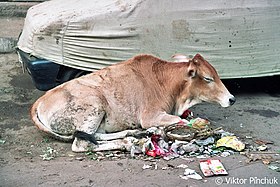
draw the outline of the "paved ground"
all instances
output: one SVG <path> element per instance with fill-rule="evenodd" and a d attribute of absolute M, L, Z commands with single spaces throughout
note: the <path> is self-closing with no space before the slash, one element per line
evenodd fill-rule
<path fill-rule="evenodd" d="M 96 155 L 76 154 L 71 152 L 71 144 L 61 142 L 52 139 L 38 131 L 31 123 L 28 112 L 31 105 L 43 93 L 34 88 L 28 74 L 23 72 L 15 54 L 0 54 L 0 161 L 0 186 L 218 186 L 217 183 L 221 182 L 223 186 L 235 186 L 239 184 L 243 186 L 258 186 L 261 182 L 269 186 L 279 186 L 276 182 L 280 183 L 280 173 L 270 169 L 259 160 L 247 163 L 248 158 L 238 153 L 225 158 L 220 158 L 228 172 L 228 176 L 204 178 L 200 181 L 191 179 L 187 180 L 180 179 L 179 175 L 183 174 L 184 170 L 171 167 L 184 163 L 201 174 L 198 167 L 200 159 L 195 158 L 191 161 L 180 159 L 169 161 L 158 159 L 152 161 L 140 159 L 133 159 L 122 153 L 117 154 L 120 158 L 112 157 L 106 153 L 105 159 L 97 160 L 91 159 L 103 155 Z M 280 115 L 280 102 L 279 77 L 273 78 L 257 79 L 256 81 L 226 82 L 238 100 L 234 106 L 224 109 L 216 105 L 208 104 L 198 105 L 192 109 L 196 115 L 210 119 L 214 127 L 222 126 L 226 130 L 234 133 L 250 146 L 254 140 L 261 139 L 275 142 L 268 145 L 268 151 L 262 155 L 269 159 L 273 156 L 274 161 L 270 165 L 279 165 L 279 156 L 280 144 L 280 127 L 279 123 Z M 42 156 L 48 151 L 55 150 L 54 159 L 44 162 Z M 154 164 L 156 163 L 159 169 L 142 169 L 143 164 Z M 250 135 L 252 139 L 245 138 Z M 266 154 L 270 151 L 274 154 Z M 166 171 L 161 169 L 167 167 Z M 273 185 L 268 184 L 271 181 Z"/>

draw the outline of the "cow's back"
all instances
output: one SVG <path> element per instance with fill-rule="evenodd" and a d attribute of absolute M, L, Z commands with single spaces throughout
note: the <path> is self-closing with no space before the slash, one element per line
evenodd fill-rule
<path fill-rule="evenodd" d="M 147 92 L 149 83 L 147 82 L 147 78 L 149 73 L 142 71 L 144 63 L 140 61 L 134 61 L 134 59 L 130 59 L 130 60 L 108 67 L 101 70 L 91 75 L 94 76 L 98 76 L 102 80 L 100 86 L 100 90 L 105 100 L 106 114 L 106 118 L 104 122 L 104 129 L 107 129 L 107 131 L 119 131 L 122 126 L 124 130 L 125 129 L 130 128 L 138 128 L 140 125 L 140 119 L 141 111 L 147 106 L 147 102 L 149 101 Z M 149 66 L 150 62 L 145 63 L 145 66 Z"/>
<path fill-rule="evenodd" d="M 108 105 L 106 110 L 108 123 L 111 124 L 116 124 L 113 126 L 121 126 L 121 124 L 130 126 L 131 128 L 140 126 L 142 116 L 143 112 L 163 110 L 167 112 L 171 112 L 175 103 L 173 94 L 175 94 L 166 88 L 173 87 L 167 84 L 173 84 L 172 79 L 180 78 L 179 72 L 174 70 L 174 74 L 168 73 L 170 69 L 175 68 L 176 64 L 163 61 L 155 57 L 148 55 L 140 55 L 126 61 L 106 68 L 93 74 L 95 76 L 99 76 L 102 80 L 101 89 Z M 170 76 L 171 77 L 161 77 L 166 70 L 167 73 L 163 75 Z"/>

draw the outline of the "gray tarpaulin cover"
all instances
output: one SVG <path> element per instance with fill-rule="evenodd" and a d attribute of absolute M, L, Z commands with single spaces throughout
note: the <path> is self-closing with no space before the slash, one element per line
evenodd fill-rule
<path fill-rule="evenodd" d="M 140 53 L 146 53 L 155 55 L 169 61 L 172 55 L 178 54 L 194 55 L 199 52 L 211 63 L 215 66 L 222 78 L 255 77 L 280 74 L 280 0 L 238 0 L 234 1 L 222 0 L 214 1 L 208 0 L 89 0 L 54 0 L 39 4 L 29 9 L 18 45 L 20 49 L 37 57 L 44 58 L 59 64 L 86 70 L 96 70 L 129 58 Z"/>

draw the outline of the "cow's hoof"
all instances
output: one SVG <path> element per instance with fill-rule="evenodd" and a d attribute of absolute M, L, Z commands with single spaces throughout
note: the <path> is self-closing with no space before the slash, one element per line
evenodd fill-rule
<path fill-rule="evenodd" d="M 84 152 L 88 151 L 88 145 L 89 145 L 88 141 L 82 140 L 78 140 L 80 139 L 75 138 L 73 143 L 72 146 L 72 151 L 75 152 Z"/>

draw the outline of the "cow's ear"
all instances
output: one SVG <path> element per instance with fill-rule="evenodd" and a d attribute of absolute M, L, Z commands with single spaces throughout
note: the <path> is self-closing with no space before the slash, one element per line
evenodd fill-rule
<path fill-rule="evenodd" d="M 188 68 L 188 77 L 193 78 L 197 75 L 197 65 L 193 62 L 195 61 L 191 60 Z"/>
<path fill-rule="evenodd" d="M 189 69 L 188 72 L 188 76 L 192 78 L 194 78 L 196 76 L 197 72 L 195 69 Z"/>
<path fill-rule="evenodd" d="M 198 65 L 202 62 L 206 60 L 199 54 L 196 54 L 192 60 L 196 65 Z"/>

